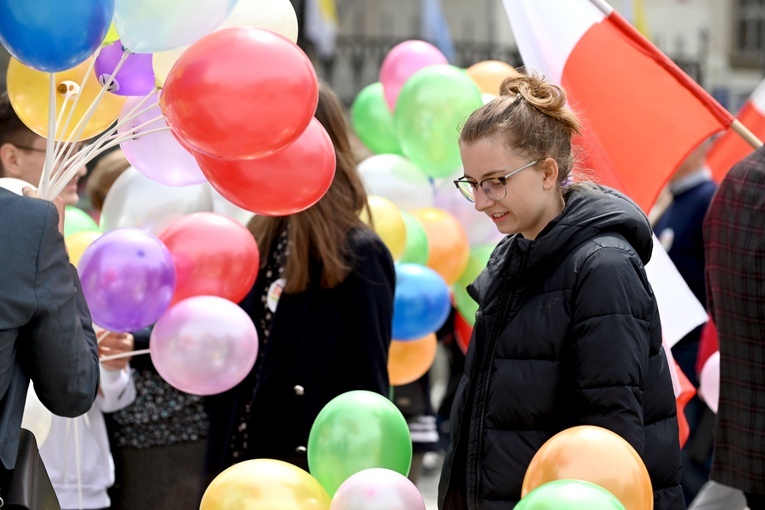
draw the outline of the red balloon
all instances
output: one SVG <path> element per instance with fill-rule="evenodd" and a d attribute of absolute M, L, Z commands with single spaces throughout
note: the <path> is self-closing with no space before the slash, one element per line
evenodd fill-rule
<path fill-rule="evenodd" d="M 172 130 L 198 152 L 226 159 L 261 157 L 279 150 L 296 140 L 308 125 L 315 112 L 318 101 L 318 80 L 311 61 L 297 45 L 282 36 L 267 30 L 249 27 L 225 29 L 211 33 L 190 46 L 174 65 L 167 78 L 160 100 L 161 108 Z"/>
<path fill-rule="evenodd" d="M 319 121 L 314 119 L 297 141 L 280 151 L 262 158 L 230 160 L 218 159 L 196 152 L 195 156 L 203 172 L 213 187 L 226 199 L 238 206 L 261 215 L 280 216 L 292 214 L 306 209 L 316 203 L 328 190 L 334 178 L 336 159 L 331 139 Z"/>
<path fill-rule="evenodd" d="M 455 314 L 454 324 L 455 336 L 458 345 L 464 354 L 466 352 L 473 332 L 473 328 L 458 310 Z"/>
<path fill-rule="evenodd" d="M 171 304 L 172 305 L 186 298 L 198 296 L 218 296 L 238 303 L 248 293 L 256 278 L 259 267 L 259 250 L 252 234 L 241 224 L 225 216 L 209 212 L 201 212 L 180 217 L 161 232 L 159 238 L 169 250 L 175 263 L 177 275 L 176 289 Z"/>

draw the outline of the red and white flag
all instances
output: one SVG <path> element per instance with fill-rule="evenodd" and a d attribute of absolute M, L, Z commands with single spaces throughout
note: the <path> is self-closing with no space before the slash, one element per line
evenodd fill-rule
<path fill-rule="evenodd" d="M 753 147 L 733 130 L 729 130 L 714 142 L 707 155 L 707 164 L 711 170 L 716 181 L 720 182 L 733 165 L 754 151 Z M 756 136 L 761 139 L 765 138 L 765 80 L 758 85 L 737 114 L 737 119 Z"/>
<path fill-rule="evenodd" d="M 585 126 L 582 139 L 578 141 L 584 149 L 584 159 L 599 181 L 625 192 L 645 210 L 649 211 L 663 186 L 688 153 L 703 140 L 714 133 L 728 128 L 735 118 L 603 0 L 504 0 L 505 9 L 525 66 L 545 76 L 547 80 L 562 85 L 567 92 L 569 103 Z"/>

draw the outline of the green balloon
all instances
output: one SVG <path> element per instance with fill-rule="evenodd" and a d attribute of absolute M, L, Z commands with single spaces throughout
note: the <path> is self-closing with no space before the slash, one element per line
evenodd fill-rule
<path fill-rule="evenodd" d="M 593 483 L 580 480 L 556 480 L 539 486 L 530 492 L 515 506 L 515 510 L 626 510 L 623 504 L 611 493 L 605 489 Z"/>
<path fill-rule="evenodd" d="M 437 178 L 450 176 L 462 166 L 458 144 L 459 129 L 471 113 L 483 105 L 481 92 L 477 85 L 463 70 L 451 65 L 432 65 L 419 70 L 406 81 L 399 94 L 393 118 L 396 131 L 403 153 L 431 177 Z"/>
<path fill-rule="evenodd" d="M 406 243 L 404 251 L 398 262 L 405 263 L 412 263 L 426 265 L 429 257 L 429 243 L 425 229 L 419 221 L 407 212 L 400 211 L 406 227 Z"/>
<path fill-rule="evenodd" d="M 384 97 L 383 86 L 379 81 L 362 89 L 353 101 L 350 110 L 350 118 L 353 129 L 363 144 L 372 152 L 378 154 L 402 154 L 393 125 L 393 117 Z"/>
<path fill-rule="evenodd" d="M 99 231 L 100 229 L 96 223 L 85 211 L 73 206 L 66 206 L 65 210 L 64 229 L 64 237 L 66 238 L 76 233 L 84 231 Z"/>
<path fill-rule="evenodd" d="M 471 298 L 467 292 L 466 287 L 471 284 L 485 267 L 491 254 L 495 247 L 493 244 L 476 245 L 471 248 L 467 266 L 460 277 L 455 283 L 453 287 L 454 300 L 456 308 L 469 324 L 473 326 L 475 322 L 475 315 L 479 305 Z"/>
<path fill-rule="evenodd" d="M 310 472 L 332 496 L 341 484 L 350 476 L 360 471 L 371 468 L 387 468 L 406 476 L 411 466 L 412 454 L 412 441 L 406 421 L 394 403 L 380 394 L 363 390 L 354 390 L 339 395 L 326 404 L 315 419 L 310 431 L 307 448 L 308 463 Z"/>

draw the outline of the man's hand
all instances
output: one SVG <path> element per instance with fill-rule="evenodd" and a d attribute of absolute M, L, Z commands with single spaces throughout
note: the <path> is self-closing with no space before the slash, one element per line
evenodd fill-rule
<path fill-rule="evenodd" d="M 64 227 L 65 205 L 64 199 L 58 196 L 51 201 L 57 209 L 59 217 L 59 230 L 62 235 L 64 235 Z M 26 186 L 28 187 L 24 187 L 22 191 L 24 196 L 33 198 L 42 199 L 39 195 L 36 189 L 30 186 Z"/>
<path fill-rule="evenodd" d="M 119 333 L 110 332 L 99 342 L 99 357 L 103 357 L 118 354 L 130 352 L 134 350 L 134 338 L 132 334 L 128 333 Z M 102 366 L 108 370 L 120 370 L 125 368 L 132 357 L 124 357 L 122 358 L 106 361 L 102 361 Z M 98 333 L 99 338 L 105 333 Z"/>

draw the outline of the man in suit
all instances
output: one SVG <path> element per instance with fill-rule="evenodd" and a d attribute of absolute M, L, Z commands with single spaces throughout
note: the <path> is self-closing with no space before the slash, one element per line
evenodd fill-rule
<path fill-rule="evenodd" d="M 99 365 L 96 338 L 91 325 L 91 320 L 76 271 L 69 262 L 62 234 L 63 201 L 57 197 L 58 209 L 50 202 L 34 198 L 21 197 L 0 187 L 0 327 L 0 481 L 15 467 L 19 432 L 29 381 L 33 381 L 39 400 L 56 415 L 75 417 L 89 410 L 95 398 L 99 383 Z M 27 190 L 28 195 L 35 196 L 33 191 Z"/>
<path fill-rule="evenodd" d="M 735 165 L 725 177 L 713 199 L 704 222 L 704 236 L 708 309 L 718 331 L 720 358 L 720 393 L 715 432 L 711 480 L 744 491 L 750 510 L 765 509 L 765 147 L 761 147 Z"/>

